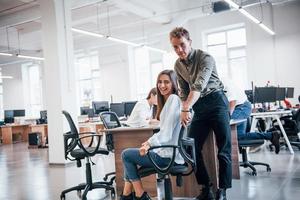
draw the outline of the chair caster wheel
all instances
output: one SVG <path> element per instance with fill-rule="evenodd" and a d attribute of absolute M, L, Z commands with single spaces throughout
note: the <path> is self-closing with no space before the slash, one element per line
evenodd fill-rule
<path fill-rule="evenodd" d="M 271 168 L 269 167 L 267 167 L 267 172 L 271 172 Z"/>
<path fill-rule="evenodd" d="M 257 172 L 255 171 L 253 171 L 252 174 L 253 176 L 257 176 Z"/>
<path fill-rule="evenodd" d="M 114 188 L 111 192 L 111 197 L 114 198 L 115 196 L 115 192 Z"/>
<path fill-rule="evenodd" d="M 60 197 L 61 200 L 65 200 L 65 195 L 61 194 Z"/>

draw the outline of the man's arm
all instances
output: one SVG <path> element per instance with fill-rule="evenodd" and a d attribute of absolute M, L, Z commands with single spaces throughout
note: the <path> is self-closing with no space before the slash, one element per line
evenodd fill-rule
<path fill-rule="evenodd" d="M 190 92 L 186 100 L 182 102 L 181 118 L 181 121 L 184 126 L 187 126 L 191 119 L 191 114 L 190 109 L 195 103 L 199 98 L 200 96 L 200 92 L 196 91 L 190 91 Z"/>

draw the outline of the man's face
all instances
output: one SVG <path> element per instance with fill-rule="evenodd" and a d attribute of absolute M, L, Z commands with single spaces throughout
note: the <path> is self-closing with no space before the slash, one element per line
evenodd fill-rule
<path fill-rule="evenodd" d="M 187 40 L 185 37 L 175 38 L 177 37 L 172 37 L 170 41 L 176 53 L 179 57 L 181 59 L 186 60 L 189 53 L 190 53 L 191 49 L 191 40 Z"/>

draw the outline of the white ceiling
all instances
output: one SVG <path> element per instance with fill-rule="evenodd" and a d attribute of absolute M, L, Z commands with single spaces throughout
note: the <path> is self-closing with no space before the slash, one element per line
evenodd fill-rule
<path fill-rule="evenodd" d="M 155 37 L 168 32 L 174 26 L 186 23 L 190 19 L 208 15 L 212 13 L 212 3 L 218 0 L 123 0 L 72 0 L 72 27 L 96 32 L 136 42 L 145 42 L 155 43 Z M 22 54 L 33 55 L 42 55 L 41 32 L 41 26 L 39 6 L 37 0 L 0 0 L 0 52 L 4 52 L 8 51 L 16 53 L 20 50 Z M 91 47 L 96 44 L 104 46 L 109 45 L 109 41 L 95 42 L 94 38 L 83 36 L 78 34 L 74 34 L 74 50 Z M 13 57 L 8 57 L 0 56 L 0 65 L 7 63 L 13 62 L 20 59 Z M 243 5 L 250 5 L 259 3 L 259 0 L 236 1 Z M 290 0 L 270 0 L 274 4 L 283 3 Z M 262 0 L 263 3 L 267 2 Z"/>

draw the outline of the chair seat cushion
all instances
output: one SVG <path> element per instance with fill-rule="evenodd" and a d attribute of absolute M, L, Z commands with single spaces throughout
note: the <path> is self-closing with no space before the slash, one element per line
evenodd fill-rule
<path fill-rule="evenodd" d="M 185 173 L 187 170 L 188 172 L 188 166 L 185 164 L 175 164 L 175 165 L 171 167 L 169 173 L 174 176 Z M 138 173 L 141 177 L 145 177 L 150 175 L 152 174 L 159 173 L 154 169 L 156 168 L 150 167 L 141 167 L 140 169 L 139 167 Z"/>
<path fill-rule="evenodd" d="M 88 157 L 88 155 L 81 149 L 73 149 L 75 150 L 71 151 L 71 156 L 75 158 L 82 159 L 86 157 Z M 98 148 L 98 149 L 95 154 L 99 154 L 108 155 L 109 153 L 110 152 L 103 148 Z M 94 147 L 86 147 L 86 151 L 90 152 L 94 152 L 96 148 Z"/>
<path fill-rule="evenodd" d="M 254 139 L 252 140 L 238 140 L 238 143 L 240 147 L 249 147 L 256 146 L 264 144 L 264 140 L 262 139 Z"/>

